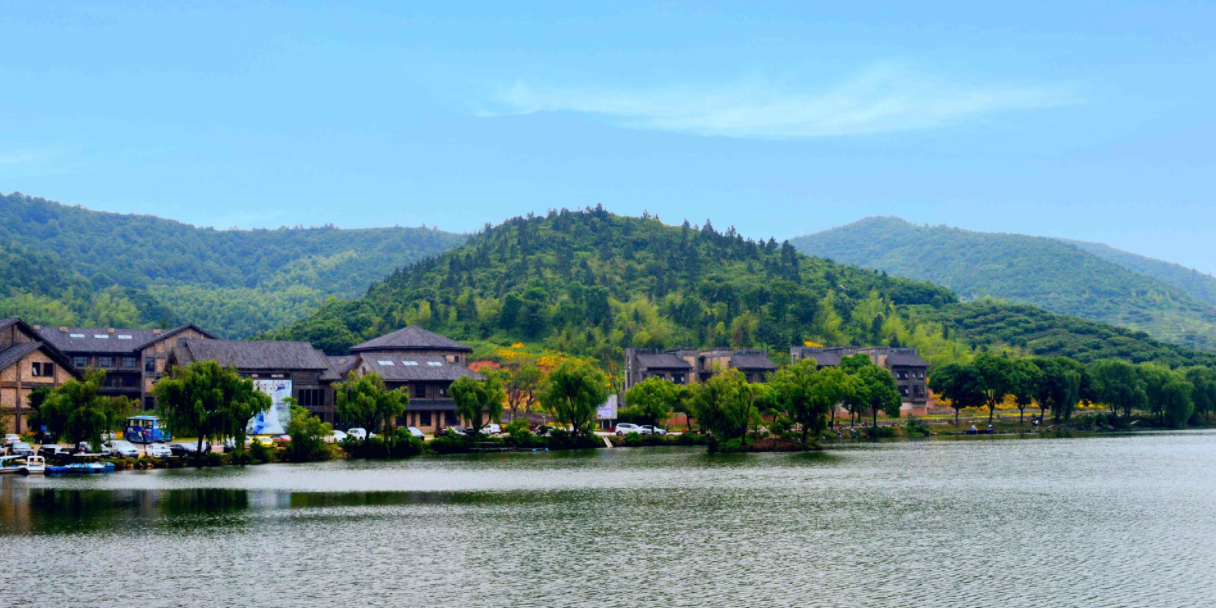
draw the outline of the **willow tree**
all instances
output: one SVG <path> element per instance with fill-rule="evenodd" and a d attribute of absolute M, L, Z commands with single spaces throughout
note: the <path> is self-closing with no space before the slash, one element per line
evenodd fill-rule
<path fill-rule="evenodd" d="M 170 372 L 170 376 L 157 382 L 153 389 L 157 402 L 157 411 L 174 433 L 197 433 L 197 455 L 202 453 L 204 442 L 210 438 L 236 437 L 238 449 L 243 448 L 245 428 L 248 422 L 256 413 L 269 409 L 274 404 L 270 396 L 254 389 L 252 380 L 240 376 L 234 367 L 223 368 L 214 360 L 194 362 L 184 367 L 175 367 Z"/>
<path fill-rule="evenodd" d="M 801 426 L 801 444 L 806 447 L 810 432 L 817 434 L 825 428 L 827 416 L 836 405 L 855 390 L 855 381 L 843 370 L 835 366 L 819 370 L 814 359 L 804 359 L 775 373 L 770 385 L 774 402 Z"/>
<path fill-rule="evenodd" d="M 348 424 L 366 429 L 368 433 L 379 431 L 382 426 L 392 426 L 394 421 L 404 412 L 410 399 L 403 389 L 388 390 L 383 379 L 378 373 L 372 372 L 359 376 L 352 370 L 345 381 L 334 385 L 335 393 L 335 409 L 340 419 Z"/>
<path fill-rule="evenodd" d="M 553 414 L 556 421 L 566 424 L 570 424 L 575 435 L 581 435 L 589 429 L 594 422 L 597 408 L 607 400 L 609 393 L 608 380 L 603 372 L 584 361 L 568 358 L 560 363 L 549 375 L 544 384 L 540 399 L 542 405 Z"/>
<path fill-rule="evenodd" d="M 500 422 L 504 408 L 503 405 L 506 395 L 496 375 L 492 374 L 479 381 L 469 376 L 463 376 L 452 383 L 449 390 L 455 402 L 457 414 L 468 421 L 473 431 L 472 436 L 479 435 L 483 427 L 491 421 Z"/>

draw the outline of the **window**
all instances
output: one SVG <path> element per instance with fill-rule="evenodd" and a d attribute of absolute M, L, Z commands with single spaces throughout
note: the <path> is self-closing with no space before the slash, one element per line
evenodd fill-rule
<path fill-rule="evenodd" d="M 75 333 L 71 333 L 69 338 L 86 338 L 85 334 Z"/>
<path fill-rule="evenodd" d="M 392 366 L 394 365 L 393 361 L 389 360 L 379 360 L 377 363 L 382 366 Z"/>
<path fill-rule="evenodd" d="M 111 368 L 114 366 L 114 362 L 113 357 L 103 356 L 98 358 L 98 367 L 103 368 Z"/>
<path fill-rule="evenodd" d="M 93 338 L 100 339 L 107 339 L 110 337 L 106 334 L 94 334 Z"/>
<path fill-rule="evenodd" d="M 902 380 L 907 378 L 907 374 L 905 371 L 901 370 L 897 372 L 897 377 Z"/>
<path fill-rule="evenodd" d="M 418 412 L 418 426 L 431 426 L 432 423 L 431 418 L 431 412 Z"/>
<path fill-rule="evenodd" d="M 83 370 L 88 364 L 88 358 L 83 356 L 73 356 L 73 366 L 74 366 Z"/>
<path fill-rule="evenodd" d="M 299 389 L 297 397 L 299 401 L 299 405 L 306 407 L 320 407 L 325 405 L 325 396 L 324 389 Z"/>
<path fill-rule="evenodd" d="M 154 357 L 147 357 L 144 362 L 144 371 L 147 373 L 155 373 L 156 369 L 156 361 Z"/>
<path fill-rule="evenodd" d="M 54 377 L 54 363 L 48 363 L 32 362 L 32 375 L 35 377 Z"/>
<path fill-rule="evenodd" d="M 178 338 L 177 341 L 177 346 L 180 347 L 185 347 L 186 345 L 186 338 Z"/>
<path fill-rule="evenodd" d="M 417 366 L 419 362 L 415 361 L 404 361 L 403 359 L 402 364 L 406 366 Z"/>
<path fill-rule="evenodd" d="M 144 398 L 144 410 L 149 411 L 155 409 L 155 401 L 154 397 L 149 396 Z"/>
<path fill-rule="evenodd" d="M 457 424 L 457 420 L 454 412 L 444 412 L 444 426 L 453 426 Z"/>
<path fill-rule="evenodd" d="M 899 391 L 902 396 L 907 397 L 909 393 L 908 392 L 908 387 L 906 386 L 899 386 Z"/>
<path fill-rule="evenodd" d="M 119 335 L 117 336 L 119 340 L 131 340 L 133 339 L 131 335 Z"/>
<path fill-rule="evenodd" d="M 428 362 L 428 366 L 436 367 L 440 367 L 442 366 L 442 362 L 432 361 Z"/>
<path fill-rule="evenodd" d="M 686 380 L 684 374 L 672 374 L 672 382 L 676 384 L 685 384 Z"/>
<path fill-rule="evenodd" d="M 448 395 L 448 387 L 446 386 L 440 386 L 438 389 L 438 395 L 441 397 L 447 397 Z"/>
<path fill-rule="evenodd" d="M 420 399 L 424 399 L 426 396 L 426 386 L 422 384 L 414 384 L 414 397 Z"/>
<path fill-rule="evenodd" d="M 138 360 L 136 357 L 124 356 L 121 360 L 121 366 L 125 368 L 136 368 L 138 365 Z"/>

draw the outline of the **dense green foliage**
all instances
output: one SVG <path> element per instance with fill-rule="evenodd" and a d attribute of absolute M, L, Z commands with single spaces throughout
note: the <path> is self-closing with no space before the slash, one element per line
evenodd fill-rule
<path fill-rule="evenodd" d="M 584 361 L 576 359 L 565 359 L 545 379 L 540 399 L 542 406 L 552 413 L 557 422 L 570 425 L 574 436 L 580 436 L 591 431 L 598 406 L 605 402 L 609 394 L 608 380 L 602 371 Z"/>
<path fill-rule="evenodd" d="M 132 405 L 126 397 L 113 398 L 100 395 L 99 390 L 105 376 L 104 370 L 89 370 L 81 380 L 71 379 L 48 394 L 40 394 L 41 403 L 31 403 L 36 409 L 36 414 L 30 417 L 29 428 L 38 428 L 44 426 L 59 441 L 66 441 L 71 444 L 84 441 L 89 443 L 93 451 L 98 451 L 101 433 L 117 430 L 119 422 L 133 410 Z"/>
<path fill-rule="evenodd" d="M 213 359 L 171 369 L 169 377 L 158 380 L 153 389 L 157 403 L 157 411 L 173 433 L 180 435 L 194 434 L 197 438 L 197 453 L 202 455 L 204 442 L 210 438 L 236 438 L 236 446 L 243 446 L 247 423 L 256 413 L 270 409 L 273 400 L 267 395 L 254 389 L 252 380 L 240 376 L 234 368 L 223 368 Z"/>
<path fill-rule="evenodd" d="M 1049 311 L 1145 331 L 1159 339 L 1191 347 L 1216 351 L 1216 308 L 1210 302 L 1193 298 L 1183 289 L 1132 270 L 1058 239 L 999 233 L 983 233 L 945 227 L 921 227 L 896 218 L 873 218 L 823 232 L 794 239 L 790 243 L 805 253 L 949 287 L 964 301 L 988 296 L 1038 306 Z M 1196 282 L 1204 277 L 1196 273 L 1189 278 Z"/>
<path fill-rule="evenodd" d="M 480 380 L 467 376 L 462 376 L 450 385 L 449 391 L 455 403 L 457 415 L 467 422 L 471 431 L 470 436 L 480 435 L 484 426 L 492 422 L 496 423 L 501 421 L 506 394 L 496 374 L 491 374 Z"/>
<path fill-rule="evenodd" d="M 1216 306 L 1216 277 L 1176 263 L 1168 262 L 1135 254 L 1117 249 L 1104 244 L 1064 239 L 1059 239 L 1083 250 L 1134 272 L 1151 277 L 1182 290 L 1198 301 Z"/>
<path fill-rule="evenodd" d="M 373 372 L 358 376 L 353 370 L 345 381 L 334 384 L 336 414 L 344 428 L 356 427 L 365 429 L 369 433 L 379 432 L 386 426 L 391 427 L 408 406 L 409 396 L 403 388 L 388 390 L 383 378 L 377 373 Z"/>
<path fill-rule="evenodd" d="M 286 430 L 291 439 L 284 448 L 284 455 L 287 460 L 295 462 L 303 462 L 328 460 L 332 455 L 324 440 L 333 433 L 332 426 L 299 405 L 291 405 L 291 419 Z"/>
<path fill-rule="evenodd" d="M 328 352 L 338 352 L 363 340 L 412 323 L 462 340 L 495 339 L 505 344 L 518 340 L 541 342 L 555 350 L 619 361 L 626 346 L 768 346 L 779 353 L 806 340 L 835 344 L 876 341 L 908 329 L 887 324 L 893 305 L 914 304 L 943 305 L 955 299 L 946 289 L 803 256 L 788 246 L 747 240 L 731 229 L 721 234 L 710 225 L 673 227 L 654 219 L 616 216 L 598 208 L 582 212 L 554 211 L 544 217 L 517 218 L 483 231 L 455 250 L 396 272 L 357 301 L 328 303 L 315 315 L 278 335 L 313 342 Z"/>
<path fill-rule="evenodd" d="M 938 308 L 918 307 L 909 311 L 914 323 L 930 322 L 940 324 L 946 337 L 980 348 L 995 350 L 1009 348 L 1022 354 L 1052 357 L 1063 356 L 1086 363 L 1109 358 L 1125 359 L 1136 363 L 1151 361 L 1174 367 L 1197 365 L 1216 366 L 1216 354 L 1191 349 L 1153 339 L 1145 333 L 1068 316 L 1055 314 L 1033 306 L 984 300 L 978 302 L 958 303 Z"/>
<path fill-rule="evenodd" d="M 423 228 L 338 229 L 333 227 L 244 230 L 214 230 L 149 216 L 97 212 L 13 193 L 0 196 L 0 315 L 20 316 L 30 322 L 48 324 L 149 326 L 191 321 L 227 337 L 246 336 L 300 319 L 328 296 L 353 297 L 363 293 L 371 283 L 397 268 L 451 248 L 464 240 L 464 236 Z"/>

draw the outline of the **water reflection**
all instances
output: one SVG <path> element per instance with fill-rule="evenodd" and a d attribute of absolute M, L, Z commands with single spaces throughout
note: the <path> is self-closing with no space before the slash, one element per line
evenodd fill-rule
<path fill-rule="evenodd" d="M 332 606 L 339 599 L 375 606 L 949 606 L 1216 606 L 1216 508 L 1216 435 L 1209 432 L 1054 440 L 978 438 L 852 445 L 820 454 L 710 455 L 697 448 L 603 450 L 576 455 L 512 454 L 420 459 L 391 463 L 344 462 L 223 469 L 134 472 L 82 479 L 0 479 L 0 535 L 9 551 L 39 565 L 29 583 L 39 594 L 16 604 L 58 606 L 89 601 L 92 606 L 259 605 Z M 155 588 L 133 600 L 123 590 Z"/>

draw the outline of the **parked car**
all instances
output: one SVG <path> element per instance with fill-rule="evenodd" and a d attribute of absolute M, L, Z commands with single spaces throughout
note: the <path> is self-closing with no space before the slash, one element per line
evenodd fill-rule
<path fill-rule="evenodd" d="M 352 428 L 347 431 L 348 435 L 353 438 L 361 441 L 367 439 L 368 437 L 367 431 L 364 428 L 358 427 Z"/>
<path fill-rule="evenodd" d="M 165 443 L 151 443 L 146 446 L 145 453 L 148 457 L 159 458 L 167 458 L 173 456 L 171 449 Z"/>
<path fill-rule="evenodd" d="M 28 442 L 18 441 L 9 446 L 9 451 L 11 455 L 31 456 L 35 454 L 33 447 Z"/>
<path fill-rule="evenodd" d="M 17 434 L 10 433 L 5 435 L 4 440 L 4 446 L 9 447 L 16 443 L 21 442 L 21 437 Z"/>
<path fill-rule="evenodd" d="M 49 444 L 47 445 L 41 445 L 38 449 L 37 454 L 45 458 L 50 458 L 63 457 L 68 455 L 72 452 L 69 448 L 55 444 Z"/>
<path fill-rule="evenodd" d="M 248 439 L 250 446 L 254 442 L 266 447 L 273 447 L 275 444 L 274 438 L 270 436 L 255 436 Z"/>
<path fill-rule="evenodd" d="M 280 446 L 284 446 L 292 441 L 290 435 L 283 434 L 281 435 L 272 436 L 271 441 L 275 444 Z"/>
<path fill-rule="evenodd" d="M 615 428 L 615 434 L 618 436 L 623 436 L 629 433 L 637 433 L 644 434 L 642 429 L 643 428 L 635 424 L 629 423 L 618 423 Z"/>
<path fill-rule="evenodd" d="M 103 443 L 102 452 L 106 456 L 122 458 L 138 458 L 140 454 L 139 450 L 130 442 L 123 440 L 117 440 Z"/>
<path fill-rule="evenodd" d="M 648 425 L 644 425 L 640 428 L 642 429 L 642 434 L 646 435 L 651 434 L 663 436 L 667 435 L 666 429 L 656 426 Z"/>
<path fill-rule="evenodd" d="M 172 456 L 177 457 L 188 457 L 196 455 L 197 445 L 193 443 L 178 442 L 176 443 L 172 443 L 167 446 Z"/>
<path fill-rule="evenodd" d="M 450 426 L 452 427 L 447 427 L 435 434 L 438 436 L 446 434 L 453 435 L 462 436 L 466 435 L 466 430 L 459 426 Z"/>
<path fill-rule="evenodd" d="M 416 427 L 411 426 L 407 428 L 407 429 L 410 434 L 414 437 L 418 439 L 425 439 L 425 434 L 421 430 Z"/>
<path fill-rule="evenodd" d="M 501 434 L 502 432 L 501 426 L 498 424 L 492 423 L 482 428 L 482 434 L 489 435 L 494 435 Z"/>
<path fill-rule="evenodd" d="M 335 430 L 325 439 L 326 443 L 339 443 L 347 439 L 348 437 L 347 433 L 339 430 Z"/>

